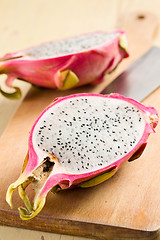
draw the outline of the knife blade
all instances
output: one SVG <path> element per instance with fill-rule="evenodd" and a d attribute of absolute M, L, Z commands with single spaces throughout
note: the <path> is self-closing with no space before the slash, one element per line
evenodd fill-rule
<path fill-rule="evenodd" d="M 115 92 L 123 95 L 127 97 L 132 98 L 138 101 L 142 101 L 145 98 L 160 86 L 160 48 L 155 46 L 150 49 L 141 57 L 132 64 L 121 74 L 109 85 L 100 93 L 103 94 L 107 94 Z"/>

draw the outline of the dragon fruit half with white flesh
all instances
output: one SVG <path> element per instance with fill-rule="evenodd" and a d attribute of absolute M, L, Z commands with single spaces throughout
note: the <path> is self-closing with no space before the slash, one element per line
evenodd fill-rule
<path fill-rule="evenodd" d="M 0 74 L 7 74 L 8 76 L 5 82 L 7 86 L 16 89 L 13 94 L 8 94 L 1 89 L 1 93 L 7 97 L 15 96 L 13 97 L 20 96 L 20 91 L 17 87 L 13 87 L 13 82 L 16 78 L 27 81 L 35 85 L 50 88 L 57 88 L 63 90 L 95 82 L 100 82 L 103 78 L 105 73 L 110 73 L 118 64 L 122 59 L 128 57 L 126 33 L 119 30 L 112 32 L 96 32 L 65 39 L 53 41 L 20 51 L 7 54 L 4 57 L 0 58 Z"/>
<path fill-rule="evenodd" d="M 58 190 L 70 188 L 76 186 L 83 187 L 89 187 L 94 186 L 104 181 L 113 176 L 125 161 L 131 161 L 140 156 L 146 145 L 149 134 L 153 132 L 158 122 L 158 115 L 156 110 L 152 107 L 147 107 L 136 101 L 117 94 L 103 95 L 82 93 L 58 98 L 42 112 L 35 122 L 30 133 L 28 151 L 21 174 L 17 181 L 10 185 L 7 192 L 6 199 L 10 206 L 12 206 L 12 193 L 18 188 L 20 196 L 26 205 L 27 209 L 20 207 L 19 211 L 22 219 L 30 219 L 37 215 L 44 206 L 47 194 L 51 190 Z M 32 206 L 27 196 L 25 190 L 30 183 L 33 184 L 35 195 Z"/>

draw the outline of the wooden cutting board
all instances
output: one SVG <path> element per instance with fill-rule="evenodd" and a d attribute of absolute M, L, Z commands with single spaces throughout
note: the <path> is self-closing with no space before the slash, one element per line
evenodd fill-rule
<path fill-rule="evenodd" d="M 55 97 L 69 94 L 77 92 L 93 92 L 98 93 L 110 82 L 117 76 L 132 62 L 140 56 L 151 47 L 153 38 L 157 27 L 157 20 L 153 15 L 140 13 L 141 14 L 131 14 L 119 20 L 120 27 L 127 31 L 129 39 L 131 57 L 123 61 L 116 71 L 107 78 L 105 82 L 97 86 L 89 86 L 64 92 L 32 88 L 24 100 L 0 139 L 0 194 L 1 198 L 0 205 L 0 224 L 5 225 L 47 231 L 103 239 L 158 239 L 159 235 L 160 215 L 160 172 L 159 174 L 160 163 L 159 159 L 160 153 L 159 143 L 160 141 L 160 132 L 159 125 L 156 129 L 156 134 L 151 135 L 146 149 L 143 155 L 136 161 L 124 165 L 114 177 L 103 183 L 98 186 L 88 189 L 77 189 L 60 192 L 55 195 L 49 192 L 45 207 L 39 215 L 30 221 L 22 221 L 19 217 L 17 207 L 23 205 L 17 193 L 14 193 L 13 198 L 14 208 L 11 210 L 5 201 L 5 196 L 8 186 L 17 179 L 20 173 L 27 150 L 27 142 L 30 130 L 35 120 L 40 113 Z M 157 89 L 155 92 L 145 99 L 144 104 L 154 106 L 160 113 L 160 89 Z"/>

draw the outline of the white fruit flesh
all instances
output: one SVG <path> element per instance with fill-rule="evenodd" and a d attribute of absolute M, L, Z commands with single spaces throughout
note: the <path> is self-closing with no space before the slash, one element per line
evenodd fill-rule
<path fill-rule="evenodd" d="M 86 96 L 84 97 L 75 97 L 66 99 L 54 105 L 45 112 L 38 121 L 33 131 L 33 136 L 32 140 L 34 149 L 40 160 L 46 157 L 50 153 L 60 160 L 60 164 L 65 172 L 72 174 L 80 174 L 89 172 L 103 168 L 120 159 L 133 150 L 143 135 L 146 123 L 142 112 L 135 106 L 125 101 L 119 99 L 100 97 Z"/>
<path fill-rule="evenodd" d="M 76 53 L 92 49 L 94 48 L 108 43 L 117 37 L 120 34 L 117 32 L 108 33 L 102 32 L 98 32 L 96 33 L 88 34 L 60 40 L 55 41 L 46 43 L 39 46 L 24 50 L 24 51 L 19 52 L 20 55 L 27 55 L 31 58 L 36 59 L 40 59 L 58 57 Z"/>

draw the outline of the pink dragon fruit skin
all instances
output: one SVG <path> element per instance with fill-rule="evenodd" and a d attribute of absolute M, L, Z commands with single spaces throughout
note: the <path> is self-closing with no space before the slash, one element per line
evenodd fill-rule
<path fill-rule="evenodd" d="M 84 35 L 80 35 L 79 38 L 83 38 L 81 46 L 76 51 L 76 44 L 79 44 L 74 42 L 74 38 L 77 42 L 78 37 L 67 39 L 60 40 L 60 44 L 68 40 L 72 41 L 72 44 L 75 44 L 75 50 L 74 48 L 67 52 L 54 53 L 52 54 L 56 56 L 51 56 L 52 50 L 57 51 L 54 49 L 47 49 L 46 51 L 47 46 L 53 45 L 58 43 L 58 41 L 51 42 L 21 51 L 13 53 L 8 54 L 1 58 L 0 69 L 0 73 L 3 74 L 4 73 L 8 75 L 6 82 L 7 86 L 12 87 L 12 84 L 15 78 L 21 79 L 29 82 L 38 86 L 50 88 L 56 88 L 64 90 L 70 88 L 79 86 L 93 82 L 98 82 L 103 80 L 104 74 L 112 71 L 118 64 L 122 59 L 128 57 L 127 46 L 127 40 L 125 32 L 121 31 L 114 31 L 116 32 L 108 33 L 100 32 L 89 34 Z M 89 39 L 93 36 L 99 36 L 99 40 L 105 34 L 108 39 L 101 42 L 96 46 L 94 42 L 89 46 L 82 49 L 85 46 L 82 46 L 84 39 L 88 37 Z M 47 50 L 50 55 L 44 55 Z M 90 44 L 85 42 L 84 42 L 84 45 Z M 69 48 L 71 44 L 70 45 L 65 46 Z M 59 46 L 59 51 L 62 51 Z"/>
<path fill-rule="evenodd" d="M 52 189 L 65 189 L 73 187 L 73 186 L 88 187 L 94 186 L 106 180 L 114 175 L 124 162 L 128 160 L 130 161 L 140 156 L 146 146 L 148 137 L 151 133 L 155 132 L 154 129 L 158 122 L 158 112 L 152 107 L 147 107 L 136 101 L 117 94 L 103 95 L 82 93 L 84 94 L 77 94 L 64 97 L 58 98 L 42 112 L 35 122 L 31 130 L 29 138 L 29 144 L 28 148 L 29 150 L 25 160 L 23 169 L 21 174 L 17 181 L 9 186 L 6 197 L 7 202 L 12 206 L 11 200 L 13 191 L 18 188 L 20 196 L 24 202 L 27 208 L 19 208 L 20 215 L 23 220 L 30 219 L 37 215 L 44 206 L 47 193 Z M 69 104 L 68 102 L 74 106 L 75 103 L 82 100 L 86 101 L 87 110 L 91 105 L 94 100 L 97 107 L 98 101 L 107 101 L 108 104 L 113 101 L 113 109 L 117 109 L 115 115 L 111 114 L 110 121 L 114 121 L 110 131 L 113 134 L 113 141 L 119 141 L 114 138 L 118 139 L 117 135 L 120 135 L 120 127 L 115 134 L 116 125 L 120 126 L 116 123 L 128 119 L 128 126 L 124 122 L 122 129 L 125 127 L 122 134 L 119 139 L 121 139 L 122 143 L 114 143 L 111 147 L 117 149 L 122 149 L 121 152 L 115 152 L 114 155 L 119 154 L 118 158 L 114 159 L 106 164 L 97 168 L 92 168 L 88 170 L 83 170 L 78 164 L 78 171 L 75 165 L 80 163 L 76 162 L 73 163 L 72 168 L 76 168 L 76 173 L 74 169 L 67 173 L 67 171 L 62 163 L 61 157 L 66 157 L 65 155 L 60 157 L 55 152 L 55 155 L 47 150 L 49 148 L 45 141 L 43 141 L 46 136 L 41 135 L 42 146 L 38 147 L 38 136 L 46 128 L 50 129 L 52 125 L 50 121 L 48 127 L 46 122 L 51 118 L 43 117 L 51 115 L 55 108 L 58 109 L 64 109 L 60 112 L 56 112 L 55 116 L 58 114 L 57 118 L 64 114 L 67 116 L 68 112 L 63 111 Z M 30 182 L 34 182 L 35 179 L 35 186 L 38 190 L 35 191 L 34 205 L 32 206 L 25 192 L 25 189 Z M 76 114 L 76 119 L 81 119 L 82 115 L 80 107 L 79 108 L 75 107 L 77 114 L 80 112 L 79 118 Z M 133 144 L 132 147 L 124 145 L 126 148 L 126 152 L 124 152 L 123 145 L 125 141 Z M 130 140 L 123 134 L 130 133 L 131 128 L 131 132 L 130 136 L 135 135 Z M 74 124 L 75 117 L 70 109 L 71 116 L 68 117 L 73 120 L 72 124 Z M 91 155 L 87 149 L 85 155 L 86 158 Z M 42 173 L 48 173 L 47 177 L 45 176 L 45 181 L 42 176 Z M 53 131 L 58 127 L 55 122 L 53 127 Z M 96 135 L 94 136 L 95 146 L 97 143 Z M 94 114 L 90 112 L 86 117 L 91 116 Z M 103 144 L 103 140 L 98 139 L 99 143 Z M 67 121 L 62 118 L 58 121 L 64 120 L 64 125 Z M 106 119 L 103 127 L 107 127 Z M 46 124 L 42 127 L 40 121 Z M 62 133 L 60 128 L 58 138 Z M 81 108 L 85 111 L 84 103 Z M 114 106 L 114 104 L 118 100 L 118 105 Z M 106 104 L 108 111 L 112 111 Z M 40 171 L 41 175 L 38 172 L 40 168 L 44 170 Z M 122 112 L 125 108 L 126 115 Z M 119 116 L 118 121 L 114 116 Z M 94 111 L 102 111 L 95 108 Z M 65 153 L 68 150 L 66 145 Z M 137 136 L 137 140 L 134 140 L 135 136 Z M 76 141 L 76 137 L 73 140 L 74 143 Z M 108 118 L 108 112 L 105 118 Z M 93 120 L 95 121 L 95 117 L 93 115 Z M 98 161 L 98 155 L 95 161 Z M 109 138 L 112 139 L 111 133 Z M 83 113 L 87 115 L 87 111 Z M 84 123 L 80 126 L 83 127 Z M 139 127 L 136 126 L 140 123 Z M 102 148 L 107 144 L 105 143 Z M 52 135 L 52 141 L 53 139 L 53 133 Z M 91 135 L 91 141 L 93 140 Z M 72 146 L 70 150 L 72 152 Z M 78 172 L 80 169 L 81 173 Z M 85 138 L 83 140 L 85 143 Z"/>

